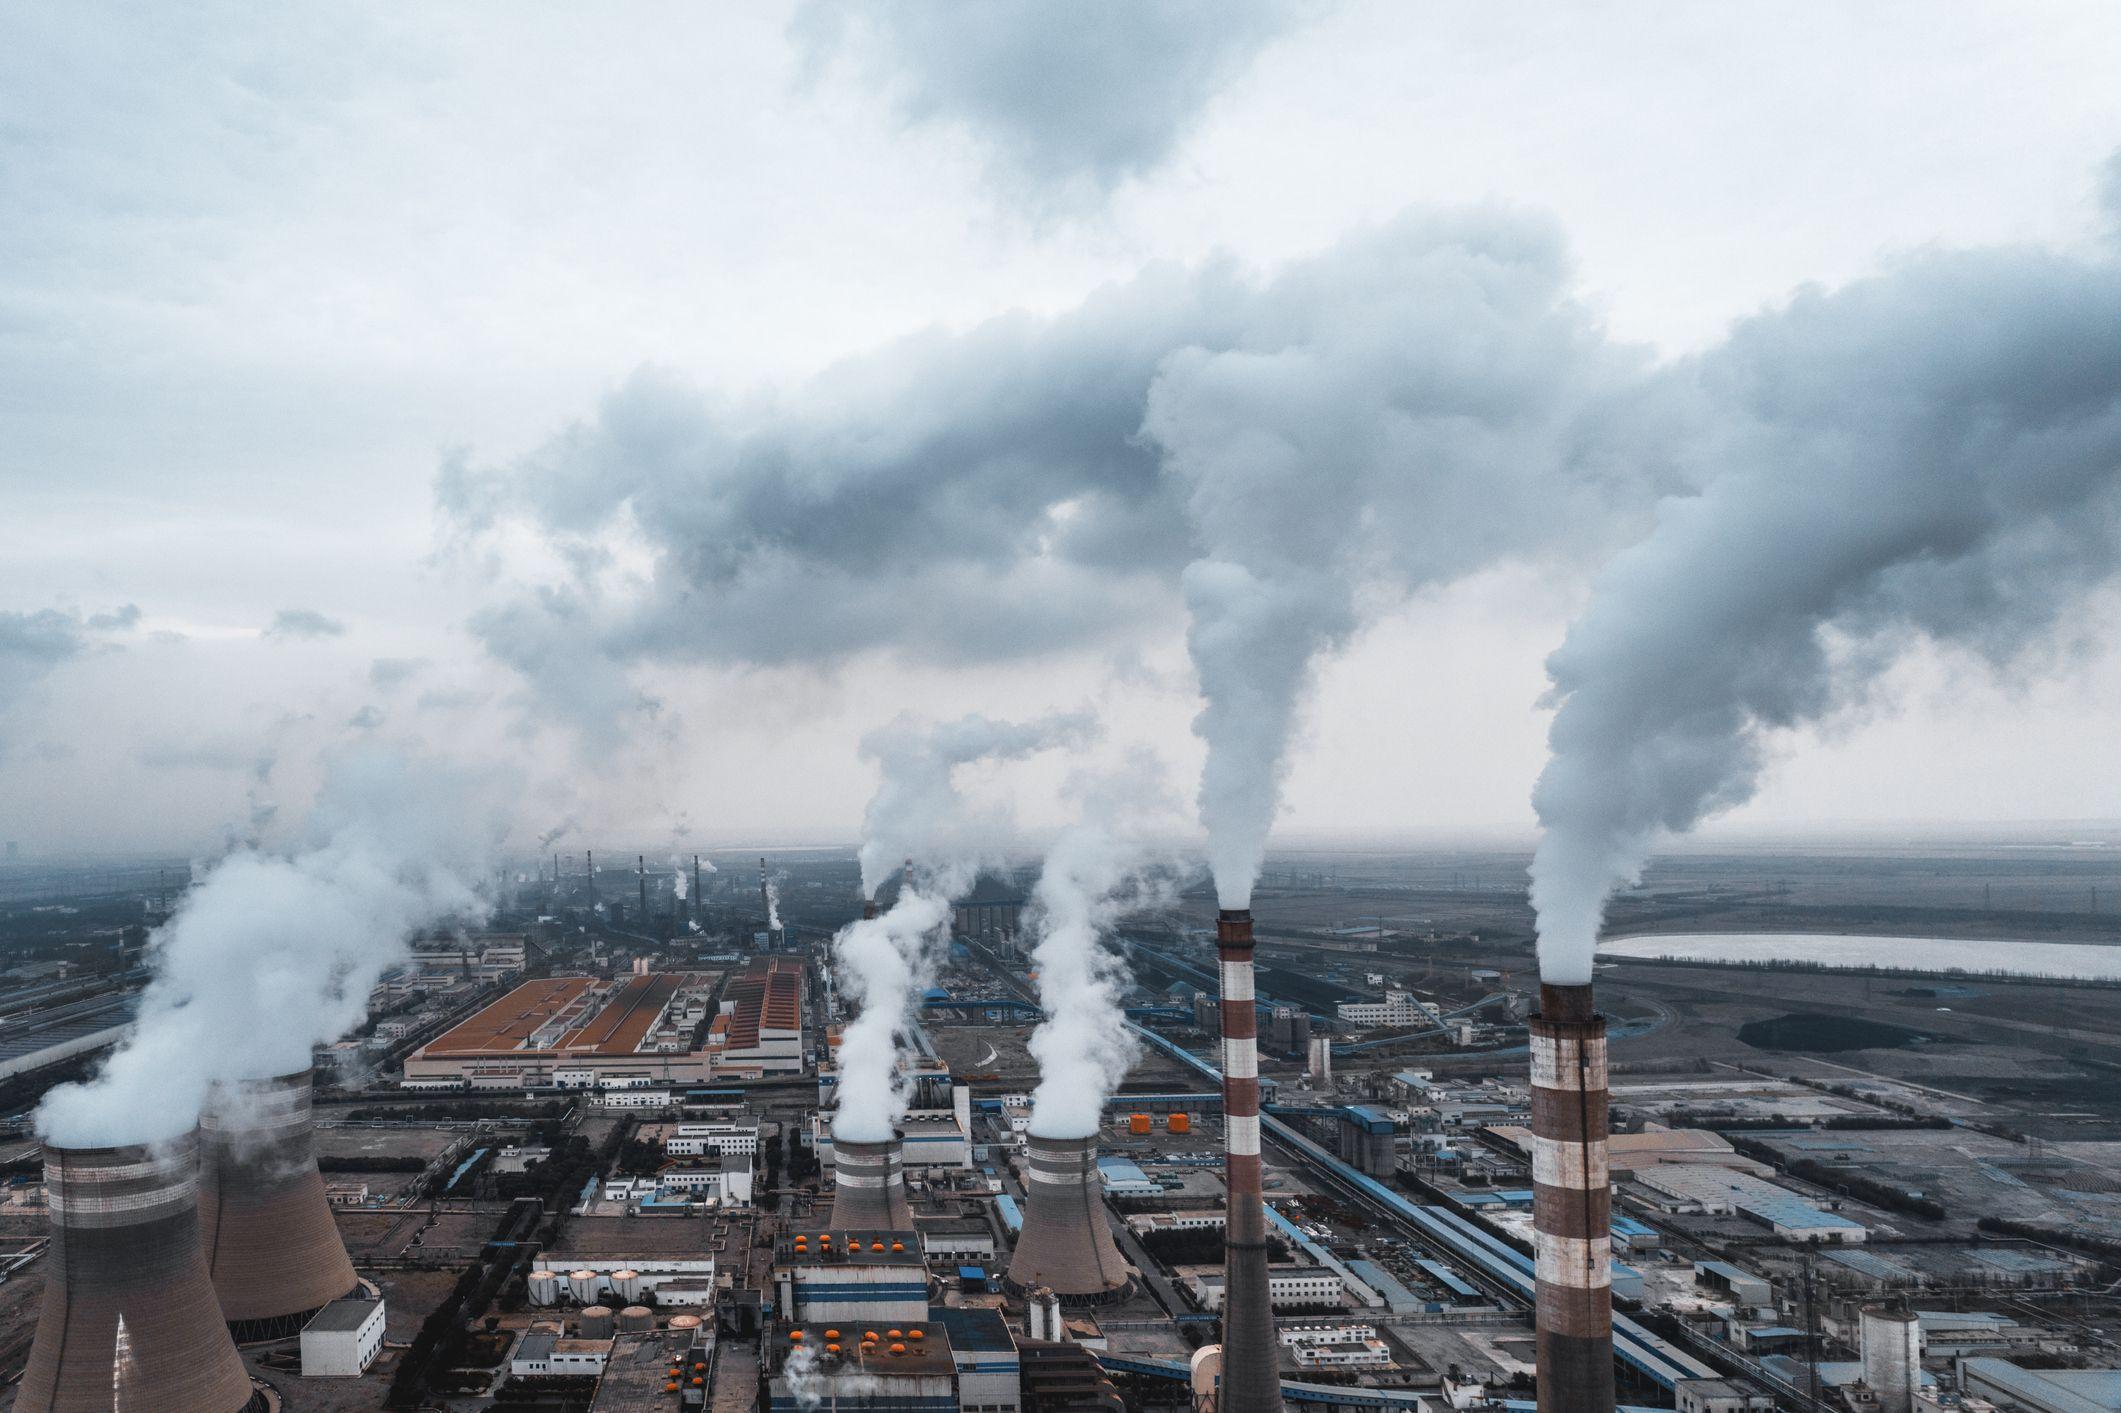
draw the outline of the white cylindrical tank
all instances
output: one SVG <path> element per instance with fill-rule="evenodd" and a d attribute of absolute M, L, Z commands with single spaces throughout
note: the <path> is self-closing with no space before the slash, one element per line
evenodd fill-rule
<path fill-rule="evenodd" d="M 552 1270 L 533 1270 L 528 1279 L 528 1294 L 531 1304 L 539 1306 L 549 1306 L 558 1302 L 560 1291 L 560 1276 Z"/>
<path fill-rule="evenodd" d="M 1878 1397 L 1880 1413 L 1912 1413 L 1920 1380 L 1922 1347 L 1920 1322 L 1913 1312 L 1869 1305 L 1861 1311 L 1861 1350 L 1864 1379 Z"/>
<path fill-rule="evenodd" d="M 617 1271 L 612 1275 L 609 1282 L 612 1290 L 625 1302 L 630 1304 L 638 1301 L 642 1292 L 642 1279 L 639 1272 L 629 1269 Z"/>
<path fill-rule="evenodd" d="M 577 1270 L 569 1273 L 568 1279 L 570 1292 L 575 1302 L 585 1305 L 593 1304 L 604 1283 L 601 1273 L 590 1270 Z"/>
<path fill-rule="evenodd" d="M 588 1340 L 610 1339 L 615 1331 L 615 1312 L 605 1305 L 593 1305 L 584 1308 L 580 1313 L 578 1320 L 579 1337 Z"/>

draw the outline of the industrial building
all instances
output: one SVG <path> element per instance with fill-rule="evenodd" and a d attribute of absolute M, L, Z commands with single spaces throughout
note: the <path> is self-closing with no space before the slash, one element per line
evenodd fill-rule
<path fill-rule="evenodd" d="M 1659 1164 L 1635 1173 L 1634 1181 L 1651 1195 L 1651 1200 L 1666 1212 L 1745 1216 L 1769 1228 L 1777 1236 L 1793 1242 L 1855 1244 L 1863 1242 L 1869 1233 L 1859 1221 L 1822 1209 L 1784 1188 L 1741 1171 L 1696 1164 Z"/>
<path fill-rule="evenodd" d="M 791 957 L 756 957 L 727 984 L 721 1011 L 707 1034 L 709 1064 L 719 1079 L 801 1073 L 805 1062 L 801 1002 L 803 962 Z"/>
<path fill-rule="evenodd" d="M 794 1321 L 832 1321 L 903 1324 L 924 1319 L 929 1306 L 930 1282 L 921 1243 L 909 1233 L 885 1229 L 850 1229 L 836 1223 L 829 1229 L 783 1235 L 775 1244 L 773 1274 L 778 1308 Z"/>
<path fill-rule="evenodd" d="M 316 1313 L 301 1330 L 299 1346 L 303 1377 L 356 1377 L 365 1372 L 381 1350 L 386 1322 L 386 1309 L 383 1300 L 351 1297 L 331 1302 Z"/>
<path fill-rule="evenodd" d="M 691 973 L 651 973 L 607 981 L 585 976 L 526 982 L 414 1052 L 404 1062 L 407 1083 L 457 1081 L 478 1088 L 642 1086 L 707 1081 L 713 1071 L 706 1051 L 694 1046 L 694 1037 L 704 1023 L 713 976 Z"/>
<path fill-rule="evenodd" d="M 957 1366 L 946 1326 L 924 1320 L 877 1329 L 809 1323 L 782 1329 L 762 1353 L 761 1377 L 767 1383 L 766 1413 L 807 1413 L 844 1402 L 870 1413 L 934 1413 L 963 1406 L 957 1387 Z"/>

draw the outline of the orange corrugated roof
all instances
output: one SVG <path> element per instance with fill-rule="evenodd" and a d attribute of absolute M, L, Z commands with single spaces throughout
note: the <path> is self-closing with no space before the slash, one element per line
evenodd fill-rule
<path fill-rule="evenodd" d="M 574 977 L 525 982 L 423 1047 L 429 1055 L 474 1052 L 511 1051 L 523 1050 L 532 1033 L 582 1000 L 597 983 L 594 978 Z"/>

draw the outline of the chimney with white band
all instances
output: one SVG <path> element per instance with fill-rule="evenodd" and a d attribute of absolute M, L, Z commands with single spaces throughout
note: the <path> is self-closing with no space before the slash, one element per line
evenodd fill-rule
<path fill-rule="evenodd" d="M 1222 909 L 1218 921 L 1218 947 L 1221 975 L 1227 1204 L 1221 1413 L 1279 1413 L 1282 1403 L 1278 1366 L 1279 1347 L 1270 1299 L 1268 1246 L 1263 1198 L 1252 917 L 1249 909 Z"/>
<path fill-rule="evenodd" d="M 1590 985 L 1541 985 L 1539 1011 L 1529 1018 L 1535 1207 L 1537 1404 L 1542 1413 L 1610 1413 L 1615 1405 L 1611 1299 L 1609 1132 L 1606 1020 L 1595 1009 Z"/>

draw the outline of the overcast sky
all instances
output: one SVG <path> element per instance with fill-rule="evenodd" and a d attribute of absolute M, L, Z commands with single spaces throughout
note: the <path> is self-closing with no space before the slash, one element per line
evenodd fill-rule
<path fill-rule="evenodd" d="M 1342 336 L 1376 301 L 1409 339 L 1452 340 L 1446 246 L 1504 268 L 1561 406 L 1611 408 L 1616 384 L 1715 353 L 1735 322 L 1943 251 L 2010 245 L 2105 261 L 2121 202 L 2101 192 L 2121 137 L 2121 11 L 2108 4 L 1582 5 L 1267 3 L 1089 7 L 859 7 L 800 5 L 13 7 L 0 38 L 0 834 L 30 850 L 203 848 L 298 813 L 328 750 L 370 735 L 524 769 L 524 838 L 574 818 L 580 835 L 687 848 L 851 836 L 873 782 L 857 741 L 896 715 L 1100 713 L 1107 757 L 1149 745 L 1185 799 L 1201 764 L 1177 583 L 1199 457 L 1235 449 L 1197 360 L 1297 346 L 1331 368 L 1369 367 Z M 1287 834 L 1528 829 L 1547 722 L 1544 668 L 1598 567 L 1700 475 L 1658 472 L 1625 443 L 1612 516 L 1590 523 L 1508 486 L 1496 514 L 1553 522 L 1456 557 L 1422 549 L 1358 592 L 1360 623 L 1316 676 L 1287 781 Z M 2121 789 L 2111 705 L 2121 697 L 2120 607 L 2109 586 L 2078 608 L 2039 670 L 1996 674 L 1917 643 L 1858 708 L 1777 738 L 1767 785 L 1729 824 L 2110 818 Z M 997 776 L 1033 829 L 1065 817 L 1063 758 Z M 1554 440 L 1537 429 L 1480 449 L 1507 468 Z M 1450 528 L 1453 506 L 1401 507 Z"/>

